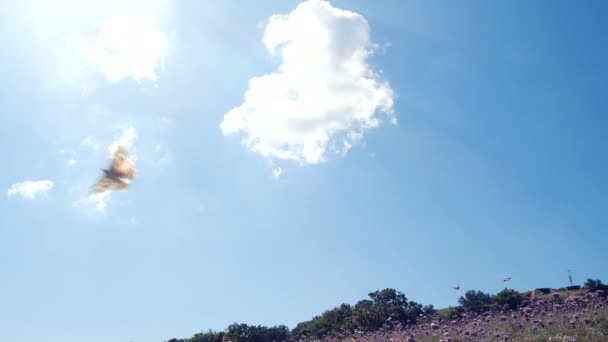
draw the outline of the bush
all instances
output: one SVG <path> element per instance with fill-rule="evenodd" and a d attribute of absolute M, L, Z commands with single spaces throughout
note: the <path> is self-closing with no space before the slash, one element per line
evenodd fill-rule
<path fill-rule="evenodd" d="M 250 326 L 246 324 L 240 324 L 234 323 L 229 326 L 225 335 L 231 342 L 285 342 L 289 340 L 289 329 L 283 325 L 274 327 L 256 326 Z"/>
<path fill-rule="evenodd" d="M 437 311 L 432 304 L 431 305 L 427 305 L 422 308 L 422 311 L 424 315 L 431 315 L 437 312 Z"/>
<path fill-rule="evenodd" d="M 523 295 L 518 292 L 514 290 L 506 288 L 492 297 L 493 301 L 501 308 L 508 304 L 509 309 L 514 310 L 521 306 L 524 299 Z"/>
<path fill-rule="evenodd" d="M 595 280 L 591 279 L 587 279 L 587 280 L 584 285 L 585 288 L 592 292 L 594 292 L 598 290 L 604 290 L 604 291 L 608 290 L 608 285 L 603 284 L 601 280 L 597 279 Z"/>
<path fill-rule="evenodd" d="M 343 304 L 316 317 L 309 321 L 298 324 L 292 332 L 292 339 L 298 340 L 307 337 L 311 337 L 319 339 L 357 330 L 368 331 L 376 331 L 386 326 L 404 325 L 410 323 L 415 323 L 421 314 L 431 314 L 435 312 L 433 305 L 424 307 L 420 304 L 413 301 L 409 301 L 404 294 L 392 289 L 388 288 L 383 290 L 368 293 L 370 299 L 361 300 L 353 307 L 347 304 Z"/>
<path fill-rule="evenodd" d="M 447 309 L 440 312 L 440 317 L 446 319 L 453 319 L 460 318 L 464 312 L 464 308 L 460 306 L 456 307 L 451 307 L 451 306 L 447 308 Z"/>
<path fill-rule="evenodd" d="M 331 310 L 326 311 L 320 316 L 315 316 L 312 320 L 300 323 L 293 329 L 292 334 L 295 338 L 312 337 L 321 338 L 326 336 L 354 330 L 353 317 L 353 310 L 351 306 L 347 304 L 343 304 Z"/>
<path fill-rule="evenodd" d="M 465 295 L 459 298 L 459 302 L 465 311 L 470 312 L 480 313 L 489 310 L 490 307 L 493 301 L 492 296 L 486 293 L 480 291 L 470 290 L 465 293 Z"/>

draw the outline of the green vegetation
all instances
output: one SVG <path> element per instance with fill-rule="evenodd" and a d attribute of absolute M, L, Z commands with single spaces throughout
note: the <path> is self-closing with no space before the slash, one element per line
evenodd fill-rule
<path fill-rule="evenodd" d="M 531 309 L 527 305 L 536 305 L 530 302 L 555 302 L 558 307 L 562 302 L 560 292 L 554 291 L 549 294 L 534 292 L 521 293 L 507 288 L 493 295 L 481 291 L 469 290 L 458 301 L 460 305 L 437 311 L 432 305 L 424 305 L 408 300 L 404 293 L 388 288 L 369 293 L 369 299 L 360 300 L 354 306 L 345 303 L 314 317 L 310 321 L 301 322 L 291 331 L 284 325 L 272 327 L 258 326 L 234 323 L 221 332 L 208 331 L 199 333 L 187 339 L 172 339 L 166 342 L 274 342 L 328 340 L 336 341 L 353 336 L 374 336 L 378 334 L 399 331 L 405 327 L 412 327 L 416 329 L 427 326 L 432 329 L 434 322 L 464 322 L 471 317 L 481 317 L 481 315 L 494 315 L 498 323 L 503 324 L 506 318 L 505 314 L 509 312 L 515 313 Z M 608 287 L 599 280 L 588 279 L 581 290 L 573 291 L 559 290 L 576 299 L 587 293 L 596 296 L 591 298 L 605 298 L 608 293 Z M 599 333 L 605 330 L 608 337 L 608 320 L 605 312 L 600 310 L 596 321 Z M 513 313 L 510 317 L 517 317 Z"/>
<path fill-rule="evenodd" d="M 587 280 L 584 285 L 584 287 L 590 291 L 594 292 L 600 290 L 602 290 L 604 294 L 608 294 L 608 285 L 603 284 L 601 280 L 597 279 L 595 280 L 591 279 L 587 279 Z"/>
<path fill-rule="evenodd" d="M 480 313 L 488 310 L 493 303 L 492 296 L 480 291 L 470 290 L 465 293 L 465 295 L 459 298 L 459 302 L 463 309 L 467 312 L 471 312 Z"/>
<path fill-rule="evenodd" d="M 498 293 L 493 297 L 493 302 L 502 307 L 507 307 L 511 310 L 515 310 L 520 307 L 524 300 L 524 296 L 518 292 L 514 290 L 505 288 L 505 289 Z"/>
<path fill-rule="evenodd" d="M 290 330 L 284 325 L 274 327 L 252 326 L 245 324 L 240 324 L 234 323 L 229 326 L 225 332 L 214 332 L 210 331 L 196 334 L 192 337 L 187 339 L 172 339 L 167 342 L 221 342 L 225 341 L 240 342 L 270 342 L 274 341 L 278 342 L 283 341 L 288 341 L 290 337 Z"/>
<path fill-rule="evenodd" d="M 424 307 L 420 304 L 408 300 L 405 295 L 393 289 L 385 289 L 380 291 L 369 293 L 370 299 L 361 300 L 353 307 L 347 304 L 343 304 L 316 317 L 311 320 L 298 324 L 292 332 L 293 338 L 314 337 L 319 338 L 357 330 L 364 331 L 375 331 L 386 325 L 391 326 L 397 324 L 415 323 L 420 314 L 434 310 L 432 306 Z"/>

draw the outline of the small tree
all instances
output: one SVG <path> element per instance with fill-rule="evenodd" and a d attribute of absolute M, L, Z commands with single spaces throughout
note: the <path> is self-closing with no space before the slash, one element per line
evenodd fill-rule
<path fill-rule="evenodd" d="M 464 310 L 462 306 L 452 307 L 451 306 L 446 309 L 440 312 L 440 317 L 450 319 L 460 318 L 464 312 Z"/>
<path fill-rule="evenodd" d="M 289 338 L 289 329 L 283 325 L 276 327 L 254 326 L 250 326 L 246 324 L 240 324 L 234 323 L 228 327 L 224 337 L 233 342 L 287 342 Z"/>
<path fill-rule="evenodd" d="M 598 290 L 606 290 L 608 286 L 602 283 L 602 281 L 598 279 L 592 280 L 594 279 L 587 279 L 584 285 L 584 287 L 588 289 L 589 291 L 594 292 Z"/>
<path fill-rule="evenodd" d="M 470 290 L 465 293 L 465 295 L 459 298 L 459 302 L 465 311 L 470 312 L 480 313 L 488 310 L 492 302 L 492 296 L 480 291 Z"/>
<path fill-rule="evenodd" d="M 431 315 L 437 312 L 437 311 L 432 304 L 428 305 L 425 305 L 422 309 L 423 314 L 426 315 Z"/>
<path fill-rule="evenodd" d="M 504 307 L 506 304 L 512 310 L 514 310 L 521 306 L 522 302 L 523 302 L 524 298 L 520 293 L 514 290 L 505 288 L 505 289 L 495 295 L 494 295 L 493 299 L 494 303 L 495 303 L 501 307 Z"/>
<path fill-rule="evenodd" d="M 378 329 L 383 325 L 384 321 L 381 317 L 381 314 L 377 310 L 372 300 L 361 300 L 354 306 L 353 313 L 353 321 L 355 328 L 367 331 L 372 331 Z"/>

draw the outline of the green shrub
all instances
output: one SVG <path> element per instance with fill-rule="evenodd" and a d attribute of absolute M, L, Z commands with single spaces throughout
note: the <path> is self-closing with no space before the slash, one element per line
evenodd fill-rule
<path fill-rule="evenodd" d="M 521 306 L 524 299 L 523 295 L 518 292 L 514 290 L 506 288 L 495 295 L 494 295 L 492 299 L 494 303 L 495 303 L 501 308 L 508 304 L 509 309 L 514 310 Z"/>

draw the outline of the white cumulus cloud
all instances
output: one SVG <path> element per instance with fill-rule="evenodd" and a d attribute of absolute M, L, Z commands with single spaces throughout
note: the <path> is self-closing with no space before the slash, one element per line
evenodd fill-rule
<path fill-rule="evenodd" d="M 157 71 L 163 68 L 169 51 L 169 39 L 168 35 L 142 20 L 127 16 L 116 16 L 99 22 L 98 27 L 99 32 L 95 40 L 81 35 L 69 37 L 67 50 L 59 50 L 59 57 L 74 70 L 81 71 L 87 67 L 103 74 L 108 82 L 117 82 L 123 79 L 131 77 L 138 82 L 145 80 L 156 81 L 158 77 Z"/>
<path fill-rule="evenodd" d="M 384 112 L 392 122 L 397 123 L 393 112 L 394 94 L 389 84 L 379 78 L 367 62 L 375 47 L 370 40 L 370 28 L 366 20 L 359 14 L 333 7 L 328 1 L 311 0 L 301 3 L 289 14 L 271 16 L 266 26 L 263 42 L 269 53 L 281 58 L 281 63 L 277 71 L 251 79 L 242 104 L 226 113 L 220 127 L 224 135 L 244 133 L 243 143 L 249 148 L 267 158 L 291 160 L 304 164 L 315 164 L 326 160 L 328 151 L 346 153 L 352 145 L 363 138 L 364 131 L 378 127 L 380 123 L 379 113 Z"/>
<path fill-rule="evenodd" d="M 25 198 L 30 199 L 35 199 L 37 196 L 45 194 L 52 189 L 54 185 L 52 181 L 48 180 L 35 181 L 31 181 L 27 180 L 29 181 L 25 181 L 13 184 L 8 190 L 8 197 L 13 196 L 18 194 Z"/>

